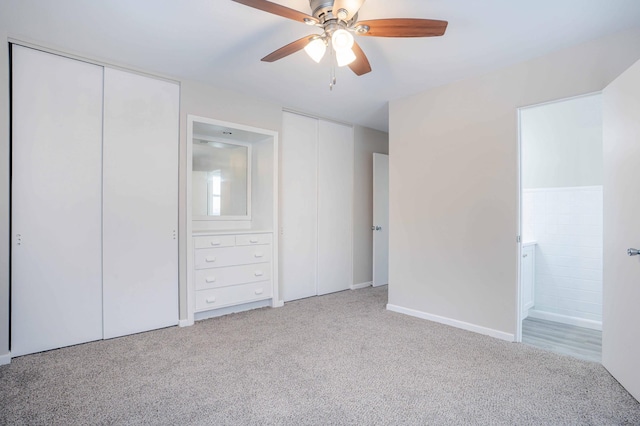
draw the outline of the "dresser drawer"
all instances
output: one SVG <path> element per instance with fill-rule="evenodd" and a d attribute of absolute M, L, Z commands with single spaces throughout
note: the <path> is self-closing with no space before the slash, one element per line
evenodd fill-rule
<path fill-rule="evenodd" d="M 272 234 L 269 233 L 265 234 L 255 234 L 237 235 L 236 237 L 235 244 L 239 246 L 254 245 L 263 245 L 272 243 Z"/>
<path fill-rule="evenodd" d="M 235 235 L 224 235 L 222 236 L 202 236 L 194 237 L 194 245 L 196 249 L 210 248 L 215 247 L 230 247 L 235 245 Z"/>
<path fill-rule="evenodd" d="M 271 263 L 258 263 L 255 264 L 197 270 L 195 274 L 195 284 L 196 290 L 210 289 L 232 285 L 269 280 L 271 279 Z"/>
<path fill-rule="evenodd" d="M 196 291 L 196 311 L 204 311 L 244 303 L 271 298 L 271 281 L 265 281 L 263 282 L 251 283 L 213 289 Z"/>
<path fill-rule="evenodd" d="M 257 263 L 271 262 L 272 256 L 272 246 L 242 246 L 221 248 L 203 249 L 195 250 L 195 269 L 203 269 L 230 266 Z"/>

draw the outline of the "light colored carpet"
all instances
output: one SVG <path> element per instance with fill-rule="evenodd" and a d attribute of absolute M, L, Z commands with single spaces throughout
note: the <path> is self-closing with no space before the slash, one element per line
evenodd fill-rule
<path fill-rule="evenodd" d="M 370 288 L 288 303 L 281 309 L 263 309 L 200 322 L 189 328 L 171 328 L 17 358 L 10 365 L 0 367 L 0 424 L 169 424 L 174 425 L 355 424 L 507 424 L 511 425 L 640 424 L 640 405 L 598 364 L 495 339 L 386 311 L 387 288 Z"/>

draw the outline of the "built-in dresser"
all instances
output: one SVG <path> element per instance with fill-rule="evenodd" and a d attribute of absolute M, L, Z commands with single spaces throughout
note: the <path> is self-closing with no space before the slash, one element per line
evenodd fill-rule
<path fill-rule="evenodd" d="M 273 249 L 272 241 L 273 237 L 271 232 L 259 233 L 219 234 L 195 235 L 193 239 L 194 251 L 195 312 L 200 312 L 273 298 L 273 292 Z"/>

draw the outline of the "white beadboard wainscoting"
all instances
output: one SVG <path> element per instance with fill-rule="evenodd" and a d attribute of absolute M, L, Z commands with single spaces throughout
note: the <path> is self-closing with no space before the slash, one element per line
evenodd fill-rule
<path fill-rule="evenodd" d="M 546 319 L 601 330 L 602 322 L 603 231 L 603 193 L 602 186 L 583 187 L 523 189 L 523 241 L 537 240 L 535 276 L 535 296 L 534 307 L 529 313 L 530 317 Z"/>

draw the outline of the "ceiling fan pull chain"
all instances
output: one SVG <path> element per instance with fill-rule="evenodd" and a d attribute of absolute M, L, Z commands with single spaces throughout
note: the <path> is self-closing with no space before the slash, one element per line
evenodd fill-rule
<path fill-rule="evenodd" d="M 334 86 L 335 86 L 337 81 L 336 77 L 335 64 L 335 56 L 333 50 L 334 49 L 329 49 L 330 51 L 330 81 L 329 88 L 330 86 L 330 91 L 332 91 Z"/>

